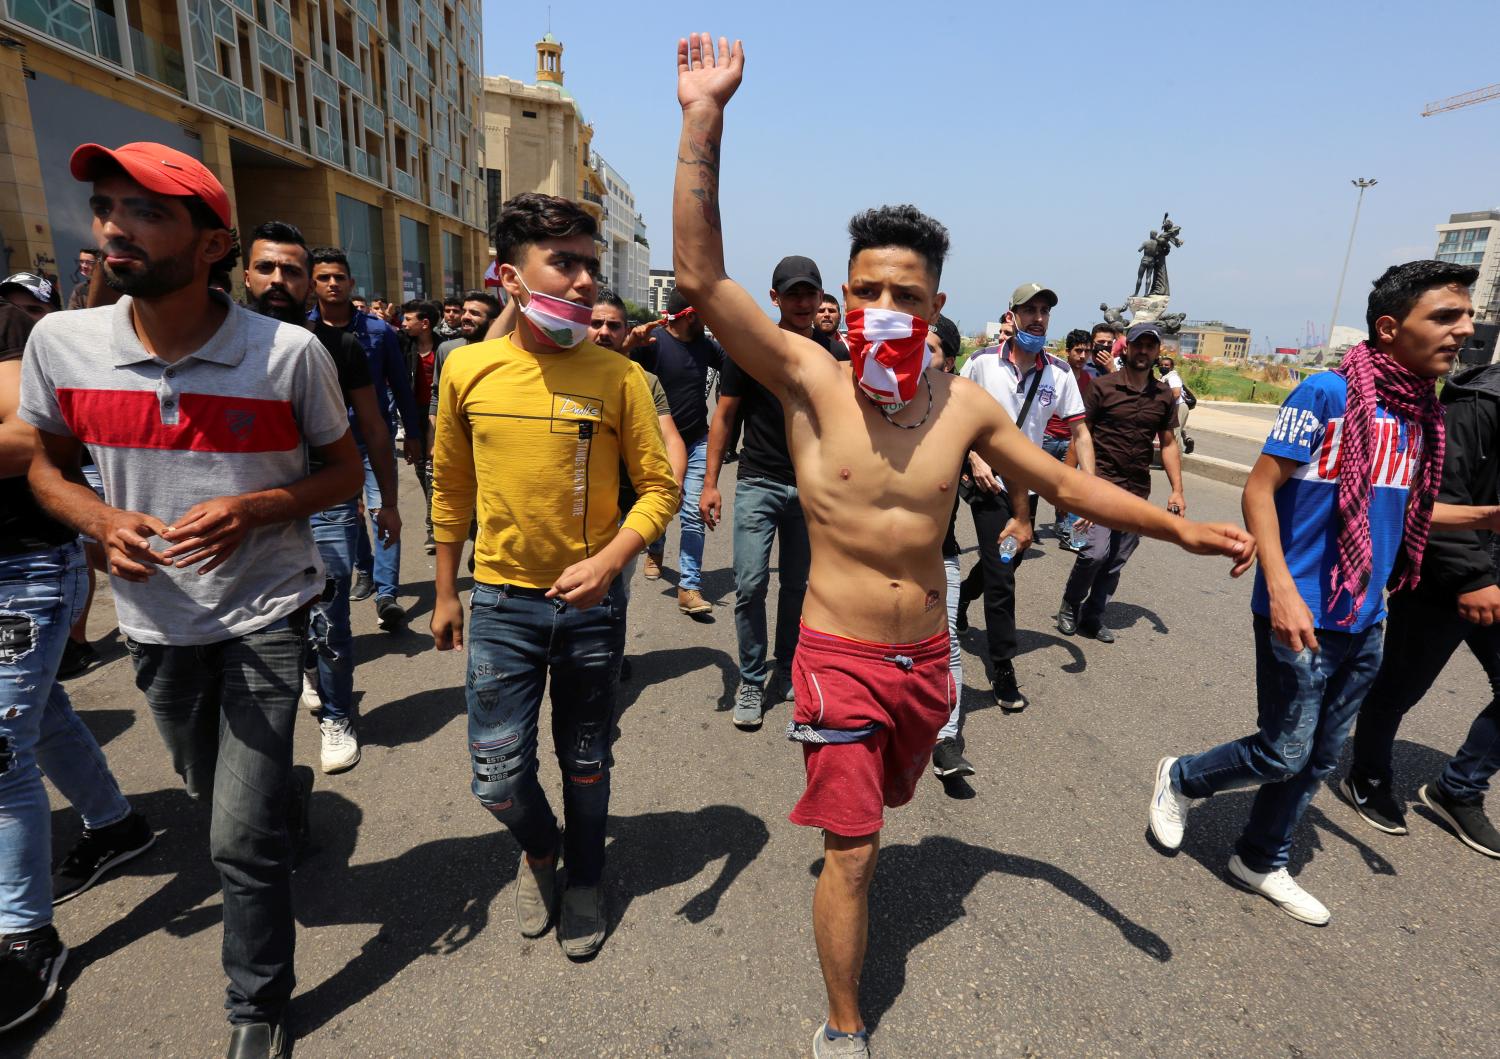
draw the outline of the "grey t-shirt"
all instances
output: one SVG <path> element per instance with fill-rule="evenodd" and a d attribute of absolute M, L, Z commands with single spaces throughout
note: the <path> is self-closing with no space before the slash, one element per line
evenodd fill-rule
<path fill-rule="evenodd" d="M 307 447 L 329 445 L 350 429 L 334 366 L 311 331 L 247 311 L 216 295 L 230 310 L 220 328 L 200 350 L 170 365 L 145 351 L 134 329 L 128 296 L 114 305 L 51 315 L 34 327 L 23 360 L 20 416 L 39 430 L 80 439 L 94 455 L 109 506 L 153 515 L 169 525 L 199 501 L 285 486 L 307 476 Z M 323 570 L 306 518 L 250 530 L 231 559 L 210 573 L 161 566 L 144 584 L 111 578 L 121 632 L 138 642 L 179 645 L 216 643 L 250 633 L 292 613 L 323 590 Z"/>

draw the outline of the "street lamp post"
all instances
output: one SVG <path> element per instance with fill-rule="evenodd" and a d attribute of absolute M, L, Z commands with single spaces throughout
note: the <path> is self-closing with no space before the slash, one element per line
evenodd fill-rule
<path fill-rule="evenodd" d="M 1336 321 L 1355 237 L 1363 195 L 1367 188 L 1375 186 L 1378 182 L 1375 178 L 1356 178 L 1350 182 L 1359 189 L 1350 236 L 1341 273 L 1329 326 L 1325 338 L 1325 345 L 1330 358 L 1333 354 L 1332 341 L 1332 333 Z"/>

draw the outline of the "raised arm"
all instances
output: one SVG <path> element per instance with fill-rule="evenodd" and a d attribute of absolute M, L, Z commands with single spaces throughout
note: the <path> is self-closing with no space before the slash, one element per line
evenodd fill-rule
<path fill-rule="evenodd" d="M 706 33 L 678 41 L 678 96 L 683 112 L 673 205 L 673 254 L 677 285 L 738 365 L 782 398 L 805 391 L 815 374 L 832 374 L 837 365 L 816 342 L 777 327 L 743 288 L 726 277 L 719 207 L 719 171 L 724 109 L 741 82 L 744 60 L 742 45 L 737 40 L 732 48 L 721 36 L 716 59 L 711 37 Z"/>

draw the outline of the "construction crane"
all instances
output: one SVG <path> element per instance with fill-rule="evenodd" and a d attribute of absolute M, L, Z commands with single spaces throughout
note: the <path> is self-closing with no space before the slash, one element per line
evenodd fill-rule
<path fill-rule="evenodd" d="M 1429 103 L 1423 109 L 1422 116 L 1426 117 L 1488 101 L 1500 97 L 1500 83 L 1488 86 Z"/>

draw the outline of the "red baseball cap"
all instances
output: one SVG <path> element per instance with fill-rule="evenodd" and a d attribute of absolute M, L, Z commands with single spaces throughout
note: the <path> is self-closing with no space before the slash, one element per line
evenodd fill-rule
<path fill-rule="evenodd" d="M 228 196 L 222 184 L 202 162 L 184 153 L 161 144 L 150 142 L 133 142 L 112 150 L 94 143 L 79 145 L 70 158 L 70 170 L 76 180 L 87 182 L 97 179 L 105 162 L 112 162 L 122 168 L 131 179 L 151 191 L 176 197 L 195 196 L 202 200 L 227 228 L 233 228 Z"/>

